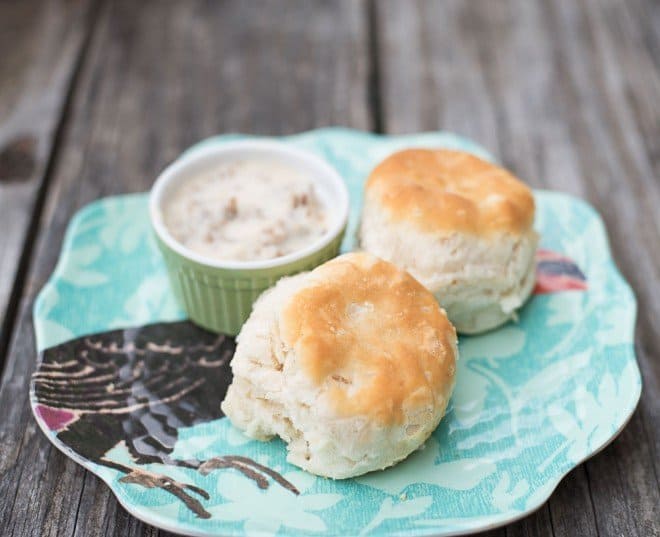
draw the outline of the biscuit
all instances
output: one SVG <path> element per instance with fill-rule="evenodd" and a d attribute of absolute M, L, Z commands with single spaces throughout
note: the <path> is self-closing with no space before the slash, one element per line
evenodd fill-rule
<path fill-rule="evenodd" d="M 288 445 L 288 461 L 312 473 L 333 478 L 346 478 L 393 465 L 421 446 L 438 424 L 444 414 L 454 383 L 457 343 L 455 330 L 431 293 L 408 274 L 393 265 L 366 253 L 352 253 L 335 258 L 310 272 L 283 279 L 259 298 L 238 337 L 238 345 L 231 364 L 234 378 L 221 407 L 234 425 L 251 437 L 263 440 L 279 435 Z"/>
<path fill-rule="evenodd" d="M 539 238 L 533 228 L 535 205 L 531 190 L 505 169 L 467 153 L 447 150 L 409 149 L 391 155 L 375 168 L 367 181 L 359 237 L 362 248 L 401 267 L 415 277 L 434 294 L 460 333 L 478 333 L 497 327 L 510 319 L 529 296 L 534 285 L 535 269 L 534 256 Z"/>

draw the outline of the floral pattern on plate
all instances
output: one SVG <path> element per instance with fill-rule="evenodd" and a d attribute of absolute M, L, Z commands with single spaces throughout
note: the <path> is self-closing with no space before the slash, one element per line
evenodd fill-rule
<path fill-rule="evenodd" d="M 597 213 L 584 202 L 563 194 L 537 190 L 537 228 L 542 236 L 537 292 L 521 311 L 519 320 L 485 335 L 460 338 L 460 357 L 456 389 L 445 418 L 424 447 L 394 468 L 340 482 L 312 476 L 288 464 L 284 444 L 279 440 L 263 443 L 247 439 L 223 417 L 218 407 L 231 376 L 226 366 L 234 344 L 230 338 L 218 340 L 187 322 L 169 291 L 165 270 L 149 230 L 146 194 L 103 199 L 81 210 L 71 222 L 55 272 L 39 296 L 33 311 L 40 363 L 31 388 L 31 400 L 38 423 L 56 446 L 106 481 L 122 504 L 134 515 L 161 528 L 194 535 L 357 535 L 452 535 L 485 529 L 515 520 L 541 506 L 564 475 L 613 439 L 632 414 L 640 395 L 641 381 L 632 346 L 636 306 L 634 296 L 612 261 L 603 224 Z M 345 177 L 351 194 L 352 212 L 343 250 L 354 248 L 364 178 L 375 163 L 394 150 L 409 146 L 462 148 L 488 158 L 487 153 L 471 142 L 444 132 L 401 136 L 379 136 L 343 129 L 323 129 L 283 139 L 323 156 Z M 189 369 L 157 369 L 173 347 L 187 357 Z M 92 447 L 90 437 L 71 432 L 90 422 L 98 445 Z M 201 144 L 220 144 L 239 135 L 210 138 Z M 91 395 L 80 396 L 79 382 L 87 378 Z M 200 377 L 206 384 L 185 390 Z M 199 340 L 209 347 L 200 356 Z M 193 371 L 206 366 L 201 377 Z"/>

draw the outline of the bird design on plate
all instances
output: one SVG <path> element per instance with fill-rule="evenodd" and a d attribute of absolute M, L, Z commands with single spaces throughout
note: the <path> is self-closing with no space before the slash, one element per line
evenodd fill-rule
<path fill-rule="evenodd" d="M 536 284 L 534 290 L 534 294 L 544 294 L 563 291 L 575 290 L 582 291 L 587 289 L 586 277 L 574 261 L 564 255 L 543 249 L 539 249 L 536 254 L 537 269 L 536 272 Z"/>
<path fill-rule="evenodd" d="M 255 482 L 262 489 L 277 485 L 296 495 L 300 492 L 279 473 L 247 457 L 231 454 L 218 455 L 208 460 L 182 460 L 171 457 L 178 438 L 178 429 L 222 418 L 221 403 L 232 380 L 230 361 L 235 349 L 234 338 L 208 332 L 187 321 L 156 324 L 110 331 L 78 338 L 44 350 L 31 384 L 31 395 L 34 412 L 44 427 L 55 434 L 59 441 L 82 458 L 125 474 L 119 481 L 163 490 L 175 496 L 200 518 L 211 517 L 200 500 L 209 500 L 209 493 L 196 485 L 179 482 L 167 476 L 151 472 L 141 466 L 153 463 L 192 469 L 205 475 L 216 470 L 232 470 Z M 586 289 L 586 278 L 574 262 L 564 256 L 541 249 L 537 255 L 537 277 L 536 294 Z M 131 466 L 111 460 L 106 455 L 120 443 L 126 447 L 132 458 Z"/>
<path fill-rule="evenodd" d="M 36 416 L 58 439 L 81 457 L 125 474 L 121 482 L 162 489 L 174 495 L 199 517 L 210 518 L 199 499 L 209 500 L 209 494 L 202 488 L 147 471 L 140 466 L 152 463 L 195 469 L 205 475 L 214 470 L 233 469 L 265 490 L 273 483 L 297 495 L 296 487 L 273 470 L 247 457 L 228 454 L 205 460 L 179 460 L 171 457 L 181 427 L 188 427 L 224 417 L 220 406 L 232 377 L 229 365 L 235 346 L 234 338 L 213 334 L 184 321 L 116 330 L 75 339 L 45 350 L 31 384 L 31 395 Z M 123 442 L 132 457 L 132 465 L 120 464 L 106 457 L 109 451 Z"/>

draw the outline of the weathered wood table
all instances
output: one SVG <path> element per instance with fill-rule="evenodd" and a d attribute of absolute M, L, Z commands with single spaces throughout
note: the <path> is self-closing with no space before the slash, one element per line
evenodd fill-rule
<path fill-rule="evenodd" d="M 146 190 L 163 167 L 194 141 L 215 133 L 231 131 L 277 134 L 290 133 L 327 125 L 341 125 L 387 133 L 447 129 L 476 139 L 533 186 L 567 191 L 589 200 L 604 215 L 618 264 L 636 291 L 639 303 L 636 347 L 645 385 L 641 402 L 629 425 L 609 447 L 566 477 L 542 510 L 492 535 L 650 536 L 660 534 L 660 5 L 655 0 L 441 1 L 203 1 L 7 0 L 0 2 L 0 346 L 0 535 L 164 535 L 126 514 L 102 482 L 59 453 L 38 430 L 28 407 L 28 382 L 36 361 L 30 309 L 34 298 L 55 265 L 67 220 L 82 205 L 107 194 Z"/>

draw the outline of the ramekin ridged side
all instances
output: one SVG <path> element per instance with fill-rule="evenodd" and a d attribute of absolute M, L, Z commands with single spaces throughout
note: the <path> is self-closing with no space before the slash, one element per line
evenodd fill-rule
<path fill-rule="evenodd" d="M 324 160 L 303 150 L 278 142 L 267 140 L 235 140 L 216 146 L 209 146 L 176 160 L 161 173 L 152 187 L 149 206 L 151 224 L 159 247 L 163 255 L 172 289 L 178 301 L 193 322 L 211 331 L 236 335 L 251 312 L 252 305 L 262 292 L 273 285 L 280 278 L 311 269 L 338 255 L 348 219 L 349 205 L 348 191 L 342 177 Z M 230 158 L 270 157 L 286 162 L 306 173 L 316 181 L 320 196 L 329 213 L 328 227 L 323 235 L 303 248 L 275 259 L 246 261 L 209 258 L 190 250 L 174 238 L 165 225 L 163 207 L 169 197 L 181 184 L 200 173 Z"/>
<path fill-rule="evenodd" d="M 282 277 L 310 270 L 338 255 L 344 232 L 343 231 L 323 248 L 305 257 L 286 264 L 262 269 L 224 269 L 203 265 L 181 255 L 173 250 L 156 235 L 156 239 L 165 261 L 172 289 L 177 300 L 193 322 L 211 331 L 235 336 L 251 312 L 252 305 L 261 293 L 273 285 Z"/>

